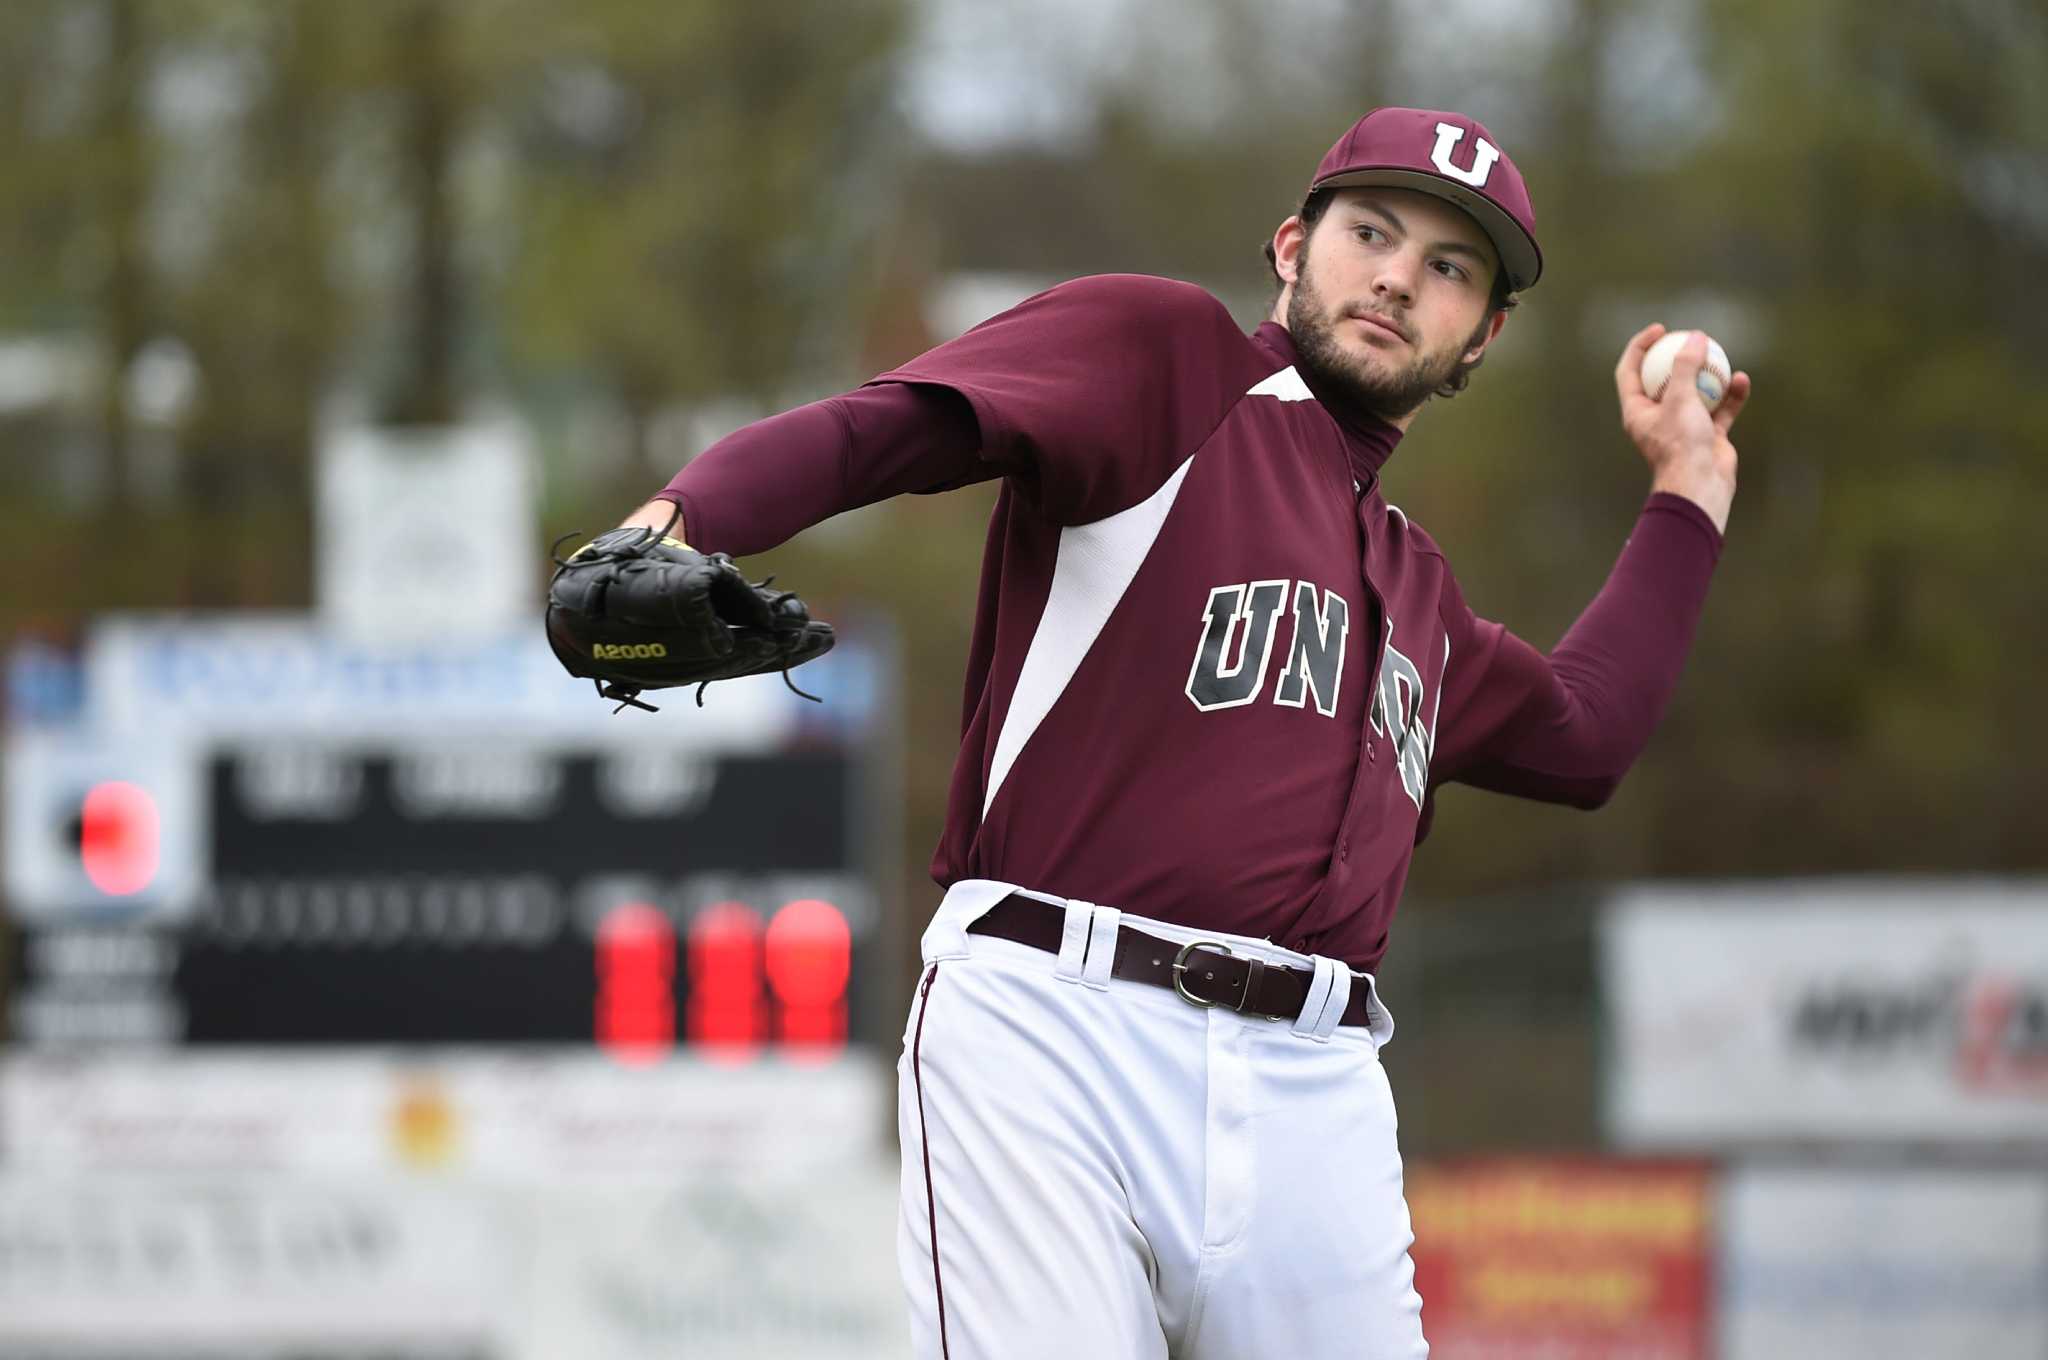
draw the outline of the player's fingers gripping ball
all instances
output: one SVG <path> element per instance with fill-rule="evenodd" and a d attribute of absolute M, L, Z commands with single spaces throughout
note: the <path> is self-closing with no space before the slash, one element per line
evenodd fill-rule
<path fill-rule="evenodd" d="M 773 579 L 751 584 L 725 553 L 703 554 L 679 540 L 650 528 L 626 527 L 600 535 L 557 564 L 548 592 L 546 633 L 557 658 L 571 675 L 592 679 L 602 697 L 653 711 L 636 697 L 644 690 L 690 685 L 702 686 L 713 681 L 773 672 L 787 671 L 830 650 L 835 637 L 829 624 L 811 619 L 807 606 L 792 592 L 771 589 Z"/>
<path fill-rule="evenodd" d="M 1641 380 L 1645 393 L 1653 400 L 1659 399 L 1669 380 L 1680 351 L 1695 332 L 1690 330 L 1671 331 L 1658 339 L 1645 354 L 1641 368 Z M 1706 357 L 1695 378 L 1697 390 L 1710 412 L 1720 405 L 1732 381 L 1732 369 L 1726 352 L 1718 342 L 1708 336 Z"/>

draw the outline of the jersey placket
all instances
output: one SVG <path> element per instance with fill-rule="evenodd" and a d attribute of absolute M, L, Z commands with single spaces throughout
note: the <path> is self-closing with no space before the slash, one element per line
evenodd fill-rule
<path fill-rule="evenodd" d="M 1384 598 L 1370 574 L 1371 525 L 1367 509 L 1377 485 L 1376 479 L 1359 486 L 1354 507 L 1359 532 L 1360 576 L 1369 606 L 1369 620 L 1374 630 L 1367 676 L 1365 711 L 1360 728 L 1360 748 L 1331 856 L 1329 869 L 1313 902 L 1301 917 L 1301 925 L 1289 947 L 1307 949 L 1334 891 L 1350 880 L 1349 853 L 1352 831 L 1367 779 L 1376 772 L 1376 748 L 1372 717 L 1385 650 L 1387 613 Z"/>
<path fill-rule="evenodd" d="M 1365 716 L 1360 729 L 1360 759 L 1357 763 L 1340 826 L 1333 868 L 1333 876 L 1337 864 L 1347 864 L 1352 825 L 1365 781 L 1376 768 L 1376 745 L 1373 717 L 1379 694 L 1379 675 L 1385 655 L 1387 613 L 1384 598 L 1371 576 L 1371 527 L 1367 509 L 1376 485 L 1369 484 L 1361 489 L 1354 506 L 1360 537 L 1360 575 L 1370 605 L 1369 618 L 1374 630 L 1370 663 L 1367 669 Z"/>

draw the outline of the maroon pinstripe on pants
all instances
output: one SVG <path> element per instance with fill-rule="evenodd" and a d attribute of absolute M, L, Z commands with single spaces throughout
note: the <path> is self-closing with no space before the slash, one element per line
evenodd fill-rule
<path fill-rule="evenodd" d="M 923 1160 L 927 1192 L 933 1271 L 942 1353 L 942 1357 L 950 1356 L 946 1336 L 943 1288 L 937 1243 L 935 1189 L 932 1178 L 928 1133 L 926 1129 L 921 1068 L 919 1064 L 923 1024 L 929 1005 L 929 995 L 938 970 L 938 964 L 934 963 L 921 988 L 923 1000 L 912 1047 L 913 1073 L 917 1091 Z"/>

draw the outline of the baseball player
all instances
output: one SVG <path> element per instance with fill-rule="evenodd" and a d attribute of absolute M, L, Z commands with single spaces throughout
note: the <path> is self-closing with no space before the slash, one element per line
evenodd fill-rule
<path fill-rule="evenodd" d="M 1603 803 L 1645 745 L 1677 681 L 1718 555 L 1736 476 L 1729 431 L 1751 388 L 1739 373 L 1714 413 L 1693 394 L 1704 341 L 1685 349 L 1660 400 L 1645 395 L 1638 368 L 1660 325 L 1630 339 L 1616 368 L 1622 424 L 1651 469 L 1650 492 L 1608 581 L 1548 656 L 1469 607 L 1438 544 L 1382 495 L 1381 470 L 1428 399 L 1460 391 L 1543 266 L 1523 177 L 1488 129 L 1459 113 L 1384 107 L 1360 119 L 1331 148 L 1266 252 L 1280 288 L 1269 318 L 1249 335 L 1202 289 L 1153 276 L 1091 276 L 1051 288 L 855 391 L 758 422 L 705 451 L 629 521 L 703 554 L 761 552 L 835 513 L 891 496 L 1002 478 L 987 543 L 946 829 L 932 867 L 945 896 L 928 928 L 899 1063 L 902 1174 L 898 1249 L 920 1357 L 1412 1357 L 1426 1354 L 1390 1092 L 1376 1056 L 1395 1026 L 1373 983 L 1411 859 L 1445 781 L 1590 808 Z"/>

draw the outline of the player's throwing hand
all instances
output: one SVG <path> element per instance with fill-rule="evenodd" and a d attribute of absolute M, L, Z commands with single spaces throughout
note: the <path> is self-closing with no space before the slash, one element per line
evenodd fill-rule
<path fill-rule="evenodd" d="M 1695 395 L 1695 381 L 1706 355 L 1705 333 L 1697 332 L 1679 352 L 1660 399 L 1650 398 L 1642 382 L 1641 369 L 1646 352 L 1667 330 L 1662 323 L 1652 323 L 1633 336 L 1620 356 L 1615 373 L 1622 425 L 1653 471 L 1652 489 L 1681 495 L 1700 505 L 1723 532 L 1734 495 L 1738 455 L 1727 435 L 1752 391 L 1748 373 L 1735 372 L 1720 407 L 1712 411 Z"/>

